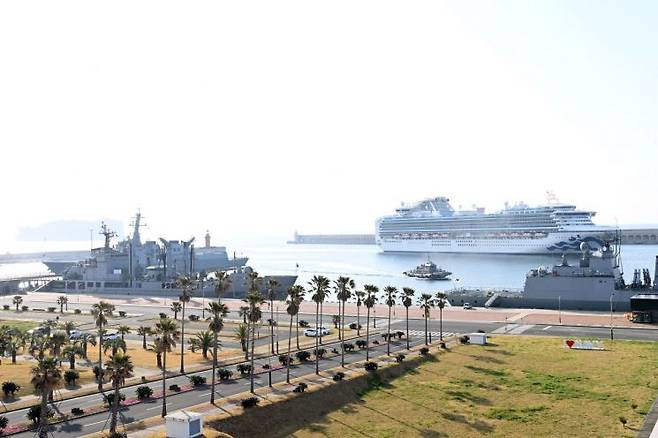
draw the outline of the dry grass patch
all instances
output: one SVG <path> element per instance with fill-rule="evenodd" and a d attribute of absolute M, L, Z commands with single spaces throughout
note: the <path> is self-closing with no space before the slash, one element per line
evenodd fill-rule
<path fill-rule="evenodd" d="M 428 437 L 463 437 L 592 436 L 605 437 L 634 436 L 651 404 L 658 394 L 658 343 L 619 341 L 605 342 L 608 352 L 566 350 L 562 345 L 562 339 L 501 336 L 493 338 L 494 344 L 486 347 L 460 346 L 436 360 L 412 367 L 399 377 L 381 378 L 376 374 L 370 376 L 367 387 L 351 394 L 337 385 L 323 390 L 322 397 L 299 397 L 306 402 L 295 414 L 305 426 L 294 432 L 295 437 L 407 436 Z M 272 419 L 283 423 L 291 421 L 284 412 L 280 412 L 283 417 Z M 621 415 L 629 421 L 625 428 L 618 420 Z"/>
<path fill-rule="evenodd" d="M 31 382 L 31 370 L 35 365 L 37 361 L 20 361 L 15 364 L 11 364 L 11 361 L 3 361 L 0 367 L 0 383 L 7 381 L 11 381 L 21 386 L 21 390 L 16 395 L 16 400 L 29 395 L 33 395 L 33 388 Z M 76 387 L 67 387 L 63 378 L 64 372 L 69 370 L 68 362 L 64 362 L 61 368 L 62 379 L 60 389 L 72 389 L 85 384 L 94 382 L 94 375 L 90 368 L 76 367 L 76 371 L 80 374 L 80 378 L 76 383 Z M 8 401 L 14 401 L 14 399 L 2 399 Z M 0 393 L 0 396 L 4 397 L 4 394 Z"/>

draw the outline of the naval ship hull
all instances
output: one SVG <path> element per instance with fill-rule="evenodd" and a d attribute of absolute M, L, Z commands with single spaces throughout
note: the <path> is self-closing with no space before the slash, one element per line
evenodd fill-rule
<path fill-rule="evenodd" d="M 132 287 L 128 282 L 67 280 L 53 280 L 38 290 L 38 292 L 49 292 L 69 294 L 104 295 L 153 296 L 178 297 L 182 291 L 174 287 L 168 287 L 171 283 L 164 284 L 156 281 L 134 281 Z M 277 289 L 277 299 L 284 299 L 288 289 L 297 281 L 297 276 L 287 275 L 273 275 L 271 276 L 263 276 L 263 281 L 260 289 L 261 293 L 266 294 L 265 286 L 270 278 L 280 283 Z M 234 277 L 228 290 L 223 296 L 227 298 L 245 298 L 248 292 L 246 277 Z M 215 289 L 211 282 L 205 282 L 203 290 L 197 289 L 193 292 L 193 296 L 200 297 L 203 293 L 207 297 L 215 296 Z"/>

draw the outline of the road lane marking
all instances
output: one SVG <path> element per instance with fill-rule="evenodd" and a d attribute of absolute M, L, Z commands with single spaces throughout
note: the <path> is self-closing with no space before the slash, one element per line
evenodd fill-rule
<path fill-rule="evenodd" d="M 553 326 L 550 325 L 544 328 L 543 329 L 544 331 L 549 329 Z"/>
<path fill-rule="evenodd" d="M 97 422 L 96 422 L 83 425 L 83 427 L 91 426 L 106 422 L 108 420 L 102 420 Z"/>
<path fill-rule="evenodd" d="M 198 396 L 200 398 L 210 396 L 211 393 L 210 392 L 208 393 L 202 394 Z"/>
<path fill-rule="evenodd" d="M 520 325 L 520 326 L 515 328 L 508 333 L 517 335 L 521 334 L 527 330 L 528 330 L 534 327 L 534 325 Z"/>
<path fill-rule="evenodd" d="M 161 409 L 163 407 L 160 405 L 156 406 L 155 406 L 145 409 L 148 411 L 157 409 Z"/>
<path fill-rule="evenodd" d="M 506 333 L 517 328 L 520 325 L 516 324 L 506 324 L 491 332 L 494 334 L 497 334 Z"/>

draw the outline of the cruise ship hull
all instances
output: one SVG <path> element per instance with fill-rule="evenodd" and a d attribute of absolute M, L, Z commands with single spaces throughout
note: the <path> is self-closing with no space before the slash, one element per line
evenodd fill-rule
<path fill-rule="evenodd" d="M 599 247 L 607 240 L 613 240 L 614 234 L 605 232 L 590 232 L 577 230 L 576 231 L 553 232 L 541 238 L 489 239 L 463 238 L 455 239 L 408 239 L 380 238 L 377 242 L 384 252 L 411 252 L 434 253 L 463 253 L 516 254 L 564 254 L 579 253 L 580 243 L 585 242 L 593 248 Z"/>

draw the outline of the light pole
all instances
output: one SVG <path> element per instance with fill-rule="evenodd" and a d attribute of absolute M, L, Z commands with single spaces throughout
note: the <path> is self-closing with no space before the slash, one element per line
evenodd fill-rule
<path fill-rule="evenodd" d="M 559 296 L 558 299 L 558 316 L 560 326 L 562 324 L 561 317 L 561 296 Z"/>
<path fill-rule="evenodd" d="M 614 340 L 613 324 L 613 299 L 614 293 L 610 295 L 610 339 L 613 340 Z"/>

